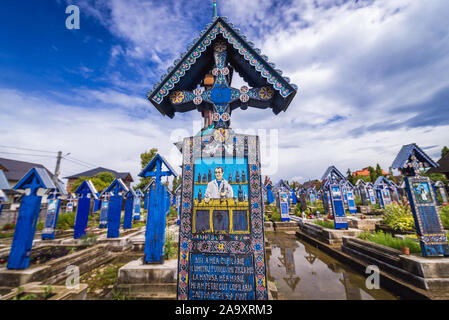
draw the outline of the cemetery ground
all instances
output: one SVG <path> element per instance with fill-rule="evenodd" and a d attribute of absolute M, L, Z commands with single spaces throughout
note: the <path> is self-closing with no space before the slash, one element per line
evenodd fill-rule
<path fill-rule="evenodd" d="M 265 229 L 274 231 L 266 233 L 268 270 L 270 280 L 275 282 L 278 291 L 276 295 L 279 299 L 449 299 L 449 265 L 446 257 L 431 257 L 423 258 L 409 205 L 405 202 L 390 204 L 383 210 L 373 207 L 369 214 L 361 214 L 360 206 L 357 213 L 347 215 L 349 228 L 345 230 L 335 230 L 333 216 L 325 214 L 321 202 L 316 203 L 313 207 L 308 200 L 306 211 L 302 214 L 299 203 L 290 215 L 290 222 L 282 222 L 278 210 L 274 205 L 266 206 Z M 365 281 L 368 276 L 367 269 L 371 265 L 378 266 L 380 279 L 380 290 L 367 289 Z M 446 234 L 449 234 L 449 206 L 443 204 L 438 209 Z M 291 221 L 296 221 L 296 227 L 292 226 Z M 341 282 L 333 285 L 337 278 Z M 320 265 L 328 267 L 320 269 Z M 314 282 L 309 279 L 314 276 Z M 326 283 L 320 284 L 326 278 Z"/>
<path fill-rule="evenodd" d="M 7 270 L 6 267 L 14 230 L 14 224 L 4 225 L 2 232 L 3 236 L 0 240 L 0 300 L 35 300 L 96 299 L 119 300 L 130 299 L 129 290 L 117 287 L 118 270 L 130 261 L 142 258 L 146 221 L 134 221 L 132 228 L 126 230 L 120 229 L 120 237 L 116 239 L 106 239 L 107 229 L 98 229 L 99 213 L 90 214 L 86 235 L 79 239 L 73 239 L 73 228 L 75 217 L 75 211 L 72 213 L 61 213 L 58 222 L 54 240 L 41 240 L 41 234 L 38 227 L 34 239 L 29 268 L 22 270 Z M 171 214 L 166 217 L 167 226 L 165 246 L 165 260 L 176 259 L 177 255 L 177 239 L 176 216 L 175 211 L 171 210 Z M 67 272 L 67 268 L 77 266 L 79 272 L 79 287 L 71 289 L 77 283 L 72 283 L 67 288 L 67 279 L 71 276 Z M 124 215 L 122 211 L 122 225 Z M 144 210 L 143 216 L 147 215 Z"/>
<path fill-rule="evenodd" d="M 289 222 L 282 222 L 277 208 L 273 205 L 265 205 L 265 233 L 268 286 L 270 299 L 281 300 L 326 300 L 330 299 L 351 300 L 438 299 L 448 299 L 448 269 L 435 269 L 423 263 L 411 213 L 407 203 L 392 204 L 382 210 L 375 206 L 368 209 L 359 207 L 358 213 L 348 215 L 350 228 L 346 230 L 335 230 L 332 216 L 322 214 L 324 210 L 320 200 L 313 205 L 308 200 L 306 212 L 301 212 L 299 203 L 292 211 Z M 142 290 L 135 284 L 127 285 L 119 282 L 120 269 L 139 260 L 143 256 L 145 221 L 134 221 L 132 230 L 120 230 L 120 238 L 126 241 L 110 243 L 106 238 L 107 229 L 98 229 L 99 213 L 90 214 L 86 236 L 76 242 L 73 238 L 74 213 L 60 213 L 55 240 L 42 241 L 39 226 L 35 236 L 30 266 L 27 270 L 27 276 L 17 277 L 17 271 L 9 270 L 7 282 L 3 276 L 0 292 L 2 300 L 40 300 L 77 299 L 100 300 L 161 299 L 176 299 L 176 276 L 164 285 L 169 289 Z M 173 210 L 166 220 L 167 228 L 164 252 L 166 261 L 177 261 L 178 240 L 176 214 Z M 3 225 L 0 242 L 0 268 L 6 266 L 15 225 Z M 367 265 L 377 265 L 380 270 L 380 289 L 368 289 L 365 282 L 367 277 L 366 270 Z M 80 284 L 78 289 L 66 289 L 67 275 L 65 271 L 68 265 L 77 265 L 80 271 Z M 439 207 L 440 215 L 447 233 L 449 228 L 449 206 Z M 437 262 L 445 258 L 426 258 L 431 262 Z"/>

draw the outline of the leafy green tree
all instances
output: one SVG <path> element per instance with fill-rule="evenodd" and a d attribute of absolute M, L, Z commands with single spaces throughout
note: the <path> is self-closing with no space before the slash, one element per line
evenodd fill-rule
<path fill-rule="evenodd" d="M 158 152 L 158 148 L 151 148 L 150 150 L 140 154 L 141 162 L 141 169 L 144 169 L 152 159 L 156 156 Z M 141 189 L 141 190 L 151 181 L 151 177 L 148 177 L 144 178 L 140 177 L 140 181 L 138 185 L 134 187 L 137 191 L 137 189 Z"/>
<path fill-rule="evenodd" d="M 446 146 L 444 146 L 441 152 L 441 157 L 443 157 L 449 152 L 449 148 Z"/>
<path fill-rule="evenodd" d="M 175 176 L 173 179 L 172 184 L 172 192 L 176 192 L 174 191 L 178 188 L 182 181 L 181 176 L 178 180 L 178 177 Z"/>
<path fill-rule="evenodd" d="M 376 175 L 376 179 L 381 176 L 383 176 L 383 171 L 379 164 L 376 164 L 376 170 L 375 168 Z"/>
<path fill-rule="evenodd" d="M 71 186 L 72 193 L 73 192 L 81 185 L 83 181 L 87 180 L 91 181 L 98 192 L 101 192 L 106 188 L 115 180 L 115 176 L 112 173 L 108 172 L 101 172 L 92 177 L 80 177 L 73 182 Z"/>
<path fill-rule="evenodd" d="M 370 182 L 374 183 L 377 178 L 375 169 L 371 166 L 368 167 L 369 172 Z"/>
<path fill-rule="evenodd" d="M 355 185 L 356 180 L 355 179 L 355 175 L 354 177 L 350 169 L 351 168 L 348 168 L 347 173 L 347 179 L 351 184 Z"/>

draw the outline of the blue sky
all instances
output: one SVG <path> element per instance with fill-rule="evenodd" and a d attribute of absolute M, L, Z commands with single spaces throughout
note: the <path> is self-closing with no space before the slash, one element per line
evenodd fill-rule
<path fill-rule="evenodd" d="M 447 26 L 449 2 L 445 0 L 418 1 L 414 0 L 346 0 L 296 0 L 282 1 L 252 0 L 218 0 L 218 13 L 227 17 L 299 87 L 299 92 L 286 112 L 276 116 L 268 109 L 237 110 L 232 116 L 232 128 L 239 132 L 265 134 L 259 129 L 277 131 L 278 142 L 268 140 L 267 145 L 277 145 L 276 152 L 262 150 L 263 170 L 275 180 L 280 178 L 301 180 L 320 177 L 329 165 L 334 165 L 345 173 L 348 167 L 354 170 L 377 163 L 387 170 L 402 145 L 414 142 L 423 148 L 437 161 L 441 148 L 449 143 L 449 34 Z M 177 1 L 107 0 L 40 1 L 11 0 L 0 2 L 0 18 L 3 26 L 0 30 L 0 145 L 69 152 L 75 157 L 91 164 L 122 171 L 130 171 L 136 180 L 140 165 L 139 153 L 155 146 L 178 168 L 182 159 L 172 143 L 183 137 L 195 134 L 200 126 L 200 114 L 196 112 L 176 115 L 173 120 L 162 116 L 145 98 L 145 94 L 211 20 L 212 0 Z M 0 157 L 13 158 L 42 163 L 52 170 L 55 162 L 51 157 L 6 154 L 21 151 L 0 147 Z M 66 8 L 70 3 L 79 6 L 81 15 L 80 30 L 69 30 L 65 28 Z M 63 160 L 62 176 L 74 174 L 90 168 Z"/>

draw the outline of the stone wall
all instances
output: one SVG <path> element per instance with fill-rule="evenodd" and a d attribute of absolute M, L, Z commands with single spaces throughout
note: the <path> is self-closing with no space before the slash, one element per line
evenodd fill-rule
<path fill-rule="evenodd" d="M 4 209 L 1 211 L 0 218 L 0 229 L 3 225 L 11 223 L 16 223 L 19 211 L 18 209 L 16 210 L 12 210 Z M 42 206 L 41 205 L 41 209 L 38 222 L 46 220 L 45 219 L 47 210 L 47 206 L 46 204 Z"/>

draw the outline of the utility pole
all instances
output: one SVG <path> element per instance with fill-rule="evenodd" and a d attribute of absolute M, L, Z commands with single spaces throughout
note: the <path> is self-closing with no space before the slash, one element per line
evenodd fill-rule
<path fill-rule="evenodd" d="M 54 174 L 56 178 L 57 179 L 60 173 L 60 165 L 62 157 L 62 151 L 58 151 L 56 166 Z"/>

